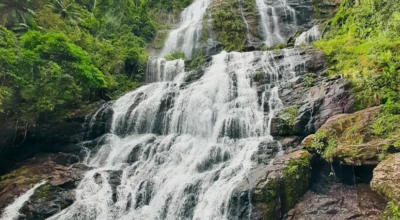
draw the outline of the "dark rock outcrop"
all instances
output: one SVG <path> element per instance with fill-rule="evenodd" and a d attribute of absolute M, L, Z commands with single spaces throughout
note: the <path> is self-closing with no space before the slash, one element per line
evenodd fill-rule
<path fill-rule="evenodd" d="M 322 173 L 324 174 L 319 174 L 311 189 L 303 196 L 293 209 L 292 209 L 285 215 L 284 219 L 289 220 L 306 220 L 313 219 L 317 220 L 321 219 L 344 220 L 356 219 L 359 220 L 372 220 L 381 219 L 383 215 L 383 211 L 386 203 L 384 199 L 375 193 L 368 185 L 364 183 L 349 185 L 334 181 L 334 175 L 328 176 L 329 173 Z"/>
<path fill-rule="evenodd" d="M 311 176 L 310 167 L 310 155 L 307 151 L 298 150 L 293 152 L 278 156 L 266 165 L 260 165 L 249 173 L 246 179 L 241 182 L 234 191 L 229 206 L 229 219 L 245 219 L 249 218 L 253 220 L 272 219 L 280 219 L 287 211 L 293 207 L 296 203 L 308 190 Z"/>
<path fill-rule="evenodd" d="M 0 175 L 15 167 L 16 163 L 23 161 L 34 156 L 35 154 L 43 152 L 56 153 L 61 152 L 79 155 L 82 149 L 78 143 L 84 140 L 90 140 L 100 136 L 110 130 L 110 120 L 112 120 L 112 112 L 110 107 L 113 102 L 107 102 L 86 116 L 88 109 L 78 113 L 74 116 L 61 121 L 47 122 L 39 122 L 35 125 L 27 128 L 15 127 L 15 125 L 6 120 L 4 123 L 0 123 Z M 90 108 L 96 108 L 92 106 Z"/>
<path fill-rule="evenodd" d="M 371 186 L 373 190 L 377 192 L 381 195 L 388 201 L 392 202 L 394 206 L 400 206 L 400 168 L 399 170 L 400 164 L 400 152 L 389 156 L 377 166 L 373 172 L 373 178 L 371 182 Z"/>
<path fill-rule="evenodd" d="M 271 130 L 271 134 L 277 136 L 282 136 L 297 135 L 304 136 L 308 134 L 313 133 L 318 129 L 331 117 L 337 114 L 347 113 L 351 111 L 353 103 L 353 96 L 349 90 L 350 88 L 349 82 L 344 79 L 333 77 L 335 78 L 320 76 L 313 78 L 310 76 L 304 75 L 295 78 L 290 81 L 280 89 L 280 97 L 285 107 L 272 121 Z M 312 80 L 312 87 L 306 85 L 306 80 Z"/>
<path fill-rule="evenodd" d="M 324 155 L 325 159 L 331 161 L 335 159 L 340 160 L 343 164 L 356 166 L 373 165 L 377 165 L 380 161 L 379 155 L 384 149 L 393 145 L 397 138 L 383 138 L 373 134 L 371 127 L 374 121 L 378 116 L 380 109 L 379 107 L 373 107 L 351 114 L 341 114 L 331 117 L 318 131 L 315 135 L 311 135 L 303 140 L 302 144 L 307 150 Z"/>
<path fill-rule="evenodd" d="M 19 168 L 1 177 L 0 186 L 0 210 L 4 209 L 10 203 L 18 196 L 26 192 L 35 184 L 45 180 L 47 181 L 44 185 L 40 186 L 31 197 L 27 203 L 26 202 L 20 211 L 24 219 L 29 219 L 33 220 L 44 219 L 50 216 L 71 204 L 75 200 L 74 195 L 74 190 L 85 173 L 89 168 L 82 164 L 76 164 L 80 160 L 76 155 L 63 153 L 51 154 L 40 154 L 26 161 L 21 163 Z"/>
<path fill-rule="evenodd" d="M 299 199 L 306 193 L 309 187 L 311 174 L 310 169 L 310 155 L 305 151 L 296 151 L 275 159 L 272 165 L 268 166 L 264 172 L 266 173 L 257 184 L 253 192 L 252 201 L 254 204 L 251 215 L 251 219 L 279 219 L 290 209 L 294 206 Z"/>

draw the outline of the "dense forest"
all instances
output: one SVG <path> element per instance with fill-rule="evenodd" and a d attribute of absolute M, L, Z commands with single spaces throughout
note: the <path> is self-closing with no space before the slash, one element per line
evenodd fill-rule
<path fill-rule="evenodd" d="M 180 1 L 151 0 L 121 1 L 98 0 L 88 1 L 60 0 L 51 1 L 43 0 L 1 0 L 0 5 L 0 76 L 0 115 L 16 120 L 21 124 L 29 126 L 39 120 L 56 120 L 71 115 L 73 111 L 88 103 L 115 98 L 129 90 L 133 90 L 142 83 L 148 55 L 147 50 L 148 46 L 152 44 L 157 30 L 169 28 L 175 18 L 170 14 L 178 16 L 181 10 L 189 4 L 190 0 Z"/>

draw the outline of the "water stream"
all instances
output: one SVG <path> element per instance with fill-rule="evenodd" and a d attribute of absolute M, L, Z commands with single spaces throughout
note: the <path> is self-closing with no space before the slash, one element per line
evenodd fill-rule
<path fill-rule="evenodd" d="M 262 146 L 274 140 L 271 134 L 272 119 L 284 108 L 279 97 L 279 87 L 287 81 L 307 72 L 305 64 L 310 57 L 298 48 L 292 48 L 275 51 L 259 51 L 242 53 L 234 52 L 222 52 L 212 57 L 212 61 L 201 72 L 185 71 L 185 64 L 183 60 L 168 61 L 162 58 L 151 58 L 148 63 L 146 78 L 147 84 L 123 96 L 114 102 L 108 103 L 87 119 L 87 126 L 94 126 L 96 116 L 107 107 L 113 112 L 109 132 L 98 139 L 82 142 L 86 156 L 82 162 L 94 169 L 86 173 L 76 190 L 76 201 L 70 206 L 48 219 L 53 220 L 176 220 L 180 219 L 217 220 L 244 219 L 233 212 L 232 194 L 235 189 L 259 163 L 254 157 Z M 196 0 L 182 14 L 181 25 L 170 33 L 161 55 L 166 55 L 175 50 L 183 51 L 188 58 L 198 46 L 202 27 L 202 18 L 211 0 Z M 283 42 L 286 37 L 281 32 L 277 13 L 282 14 L 295 25 L 296 21 L 296 12 L 282 0 L 269 5 L 262 0 L 257 0 L 267 46 Z M 283 153 L 279 143 L 274 152 L 278 155 Z M 250 217 L 251 203 L 245 216 Z M 250 201 L 251 195 L 249 190 L 248 195 Z M 193 74 L 197 76 L 194 81 Z"/>
<path fill-rule="evenodd" d="M 181 21 L 178 27 L 170 32 L 166 41 L 163 49 L 160 56 L 163 57 L 175 51 L 179 51 L 183 52 L 187 58 L 191 58 L 195 49 L 197 49 L 200 45 L 201 34 L 203 21 L 203 17 L 207 9 L 211 2 L 211 0 L 194 0 L 194 2 L 182 12 L 181 17 Z"/>
<path fill-rule="evenodd" d="M 177 74 L 177 71 L 162 71 L 165 77 L 157 78 L 158 82 L 151 83 L 123 96 L 112 104 L 113 117 L 110 133 L 100 138 L 100 144 L 90 150 L 86 164 L 95 168 L 87 173 L 76 191 L 76 203 L 49 219 L 136 219 L 140 220 L 159 219 L 213 219 L 217 220 L 230 219 L 231 194 L 235 188 L 257 164 L 252 158 L 262 144 L 272 141 L 270 134 L 271 119 L 282 107 L 278 94 L 278 85 L 304 71 L 305 57 L 296 49 L 287 49 L 279 52 L 265 51 L 266 52 L 230 53 L 223 52 L 213 57 L 212 61 L 201 78 L 185 86 L 180 86 L 189 72 Z M 261 95 L 257 91 L 257 85 L 253 78 L 258 71 L 263 71 L 268 85 L 272 88 Z M 150 62 L 151 68 L 158 70 L 158 62 Z M 116 175 L 120 180 L 115 183 Z M 170 63 L 177 68 L 181 66 Z"/>
<path fill-rule="evenodd" d="M 257 7 L 260 13 L 260 19 L 262 34 L 265 41 L 264 43 L 267 47 L 271 47 L 282 43 L 286 43 L 289 37 L 291 37 L 297 30 L 297 15 L 295 9 L 287 4 L 286 0 L 278 0 L 274 1 L 262 0 L 256 0 Z"/>
<path fill-rule="evenodd" d="M 29 190 L 19 197 L 4 210 L 2 215 L 0 219 L 3 220 L 18 220 L 20 216 L 19 210 L 20 212 L 20 210 L 23 206 L 29 199 L 34 193 L 36 189 L 46 183 L 46 181 L 41 181 L 43 182 L 38 183 L 35 185 Z"/>

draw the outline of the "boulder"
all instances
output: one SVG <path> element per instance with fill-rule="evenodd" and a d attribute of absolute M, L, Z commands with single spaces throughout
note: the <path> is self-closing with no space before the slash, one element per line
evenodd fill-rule
<path fill-rule="evenodd" d="M 82 149 L 79 144 L 83 140 L 89 140 L 100 136 L 110 130 L 110 120 L 112 120 L 112 112 L 110 107 L 113 102 L 108 102 L 99 106 L 99 103 L 94 103 L 75 113 L 75 115 L 62 120 L 52 121 L 39 121 L 33 126 L 21 126 L 9 119 L 0 117 L 0 176 L 14 168 L 17 163 L 32 157 L 37 153 L 46 152 L 56 153 L 61 152 L 78 155 L 80 154 Z M 91 110 L 93 112 L 88 114 Z"/>
<path fill-rule="evenodd" d="M 373 178 L 371 184 L 372 189 L 384 197 L 388 201 L 392 204 L 390 205 L 400 207 L 400 168 L 399 170 L 400 164 L 400 153 L 396 153 L 387 157 L 388 158 L 378 164 L 378 166 L 374 169 L 373 174 Z"/>
<path fill-rule="evenodd" d="M 299 199 L 308 191 L 311 176 L 310 163 L 310 154 L 305 151 L 296 151 L 276 158 L 271 165 L 264 170 L 264 174 L 260 180 L 258 180 L 253 192 L 252 197 L 253 209 L 252 207 L 251 219 L 279 219 L 296 204 Z"/>
<path fill-rule="evenodd" d="M 350 90 L 350 86 L 348 81 L 339 77 L 329 77 L 322 74 L 317 76 L 316 75 L 310 76 L 309 74 L 297 77 L 284 84 L 280 89 L 279 94 L 285 108 L 272 120 L 271 127 L 271 134 L 275 136 L 285 136 L 292 135 L 305 136 L 308 134 L 313 133 L 318 129 L 331 117 L 338 114 L 351 112 L 354 100 Z M 309 79 L 310 81 L 306 83 Z"/>
<path fill-rule="evenodd" d="M 311 152 L 317 153 L 323 156 L 327 160 L 332 162 L 334 158 L 340 160 L 343 164 L 356 166 L 365 165 L 377 165 L 380 161 L 379 154 L 385 150 L 383 149 L 394 144 L 396 138 L 383 138 L 373 134 L 371 127 L 374 121 L 378 116 L 380 111 L 380 107 L 374 107 L 350 114 L 340 114 L 332 117 L 320 128 L 316 134 L 307 137 L 302 141 L 302 146 Z"/>
<path fill-rule="evenodd" d="M 46 180 L 45 184 L 39 187 L 31 197 L 24 205 L 20 211 L 24 218 L 35 220 L 44 219 L 63 209 L 72 204 L 74 200 L 74 190 L 85 173 L 89 168 L 82 164 L 77 164 L 79 158 L 75 155 L 63 153 L 52 154 L 52 153 L 37 155 L 30 159 L 21 163 L 19 168 L 1 177 L 0 186 L 0 212 L 16 198 L 30 189 L 37 183 Z"/>
<path fill-rule="evenodd" d="M 386 204 L 385 200 L 370 188 L 368 184 L 363 183 L 354 185 L 349 185 L 334 181 L 334 176 L 329 176 L 325 173 L 319 175 L 311 188 L 289 212 L 285 215 L 284 219 L 289 220 L 306 220 L 313 219 L 317 220 L 321 219 L 342 220 L 371 220 L 382 219 L 384 209 Z"/>

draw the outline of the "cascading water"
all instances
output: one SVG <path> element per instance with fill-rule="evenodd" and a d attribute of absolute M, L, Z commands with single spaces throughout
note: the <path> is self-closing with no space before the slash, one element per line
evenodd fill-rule
<path fill-rule="evenodd" d="M 169 61 L 163 58 L 150 57 L 147 67 L 146 82 L 148 83 L 164 81 L 171 81 L 178 75 L 184 72 L 185 68 L 185 65 L 183 60 L 181 59 Z"/>
<path fill-rule="evenodd" d="M 201 78 L 182 87 L 184 78 L 172 71 L 168 73 L 177 76 L 172 80 L 165 80 L 171 78 L 156 78 L 161 82 L 151 83 L 123 96 L 112 104 L 113 115 L 110 133 L 96 140 L 96 144 L 87 144 L 89 155 L 85 162 L 93 169 L 87 173 L 76 191 L 76 201 L 68 208 L 48 219 L 54 220 L 73 219 L 136 219 L 141 220 L 164 219 L 213 219 L 217 220 L 232 219 L 231 195 L 235 188 L 257 164 L 253 157 L 262 145 L 273 140 L 269 134 L 270 120 L 282 106 L 278 96 L 278 86 L 286 80 L 306 72 L 304 64 L 308 58 L 296 49 L 286 49 L 278 52 L 270 51 L 261 52 L 233 53 L 222 52 L 214 57 Z M 257 72 L 263 72 L 267 86 L 274 89 L 259 93 L 254 77 Z"/>
<path fill-rule="evenodd" d="M 179 27 L 170 32 L 160 56 L 164 57 L 174 51 L 180 51 L 184 53 L 187 58 L 191 58 L 195 49 L 199 48 L 199 43 L 201 38 L 201 34 L 203 21 L 203 16 L 212 0 L 195 0 L 192 4 L 182 12 L 181 17 L 181 21 Z"/>
<path fill-rule="evenodd" d="M 282 43 L 286 43 L 289 37 L 293 36 L 293 35 L 297 30 L 297 15 L 295 9 L 287 4 L 286 0 L 278 0 L 274 1 L 262 0 L 256 0 L 257 7 L 260 13 L 261 30 L 267 47 L 271 47 Z"/>
<path fill-rule="evenodd" d="M 212 61 L 206 65 L 202 71 L 185 72 L 185 62 L 181 60 L 168 61 L 163 58 L 150 58 L 147 69 L 145 85 L 123 96 L 114 102 L 107 103 L 88 117 L 85 126 L 91 127 L 95 126 L 96 118 L 103 115 L 105 109 L 113 114 L 108 133 L 96 139 L 83 142 L 83 163 L 93 168 L 86 173 L 76 190 L 76 202 L 48 219 L 53 220 L 171 220 L 184 219 L 207 220 L 229 220 L 251 218 L 251 201 L 246 212 L 240 214 L 236 213 L 237 204 L 232 201 L 233 194 L 238 185 L 247 179 L 252 170 L 272 163 L 274 157 L 283 153 L 281 145 L 267 145 L 273 141 L 271 134 L 272 120 L 284 107 L 278 95 L 280 86 L 294 77 L 307 73 L 305 63 L 311 58 L 297 47 L 275 51 L 262 51 L 241 53 L 233 52 L 223 52 L 212 57 Z M 261 28 L 267 47 L 283 43 L 297 31 L 297 12 L 283 0 L 274 1 L 264 0 L 255 0 L 260 13 Z M 171 32 L 161 53 L 164 56 L 174 51 L 183 51 L 188 59 L 193 55 L 193 51 L 199 47 L 204 15 L 212 0 L 194 0 L 193 4 L 183 11 L 179 27 Z M 296 46 L 316 39 L 318 29 L 313 29 L 302 34 L 296 41 Z M 259 153 L 271 146 L 278 148 L 269 151 L 267 157 L 262 158 L 262 163 L 257 157 Z M 13 216 L 18 212 L 22 205 L 18 202 L 18 206 L 12 204 L 7 210 L 12 210 Z M 26 201 L 41 183 L 25 194 L 20 201 Z M 82 139 L 89 140 L 93 132 L 89 131 Z M 241 14 L 248 30 L 250 30 L 241 8 Z M 252 193 L 249 189 L 246 196 L 250 202 Z M 265 162 L 264 158 L 272 159 Z"/>
<path fill-rule="evenodd" d="M 11 204 L 6 208 L 1 216 L 0 220 L 15 220 L 20 219 L 21 216 L 19 212 L 23 205 L 28 201 L 30 197 L 34 194 L 35 190 L 47 182 L 45 181 L 38 183 L 35 186 L 19 197 Z"/>
<path fill-rule="evenodd" d="M 311 43 L 320 39 L 321 37 L 320 29 L 321 27 L 320 25 L 316 25 L 309 30 L 304 32 L 297 38 L 295 42 L 295 46 L 307 45 Z"/>

